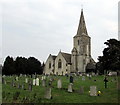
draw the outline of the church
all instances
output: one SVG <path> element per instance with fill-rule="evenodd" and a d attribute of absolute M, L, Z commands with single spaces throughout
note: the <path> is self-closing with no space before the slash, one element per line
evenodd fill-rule
<path fill-rule="evenodd" d="M 71 52 L 71 54 L 63 52 L 60 51 L 57 56 L 55 55 L 50 54 L 45 63 L 44 74 L 47 75 L 53 74 L 58 75 L 64 75 L 72 73 L 86 73 L 87 68 L 88 69 L 93 69 L 91 68 L 95 67 L 95 62 L 91 56 L 91 38 L 88 34 L 85 21 L 83 12 L 83 8 L 81 11 L 80 21 L 79 22 L 77 33 L 73 38 L 73 48 Z"/>

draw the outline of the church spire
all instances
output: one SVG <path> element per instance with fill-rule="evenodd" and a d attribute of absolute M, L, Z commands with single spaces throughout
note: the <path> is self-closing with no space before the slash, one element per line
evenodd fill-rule
<path fill-rule="evenodd" d="M 84 18 L 83 9 L 81 9 L 81 14 L 78 28 L 77 33 L 77 35 L 82 35 L 84 33 L 86 35 L 88 35 L 86 26 Z"/>

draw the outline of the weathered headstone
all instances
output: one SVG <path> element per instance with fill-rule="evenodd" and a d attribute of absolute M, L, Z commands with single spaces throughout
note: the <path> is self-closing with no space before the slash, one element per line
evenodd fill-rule
<path fill-rule="evenodd" d="M 24 84 L 22 84 L 21 88 L 24 89 Z"/>
<path fill-rule="evenodd" d="M 89 74 L 87 74 L 87 77 L 89 77 Z"/>
<path fill-rule="evenodd" d="M 84 87 L 82 86 L 80 86 L 79 93 L 82 94 L 84 93 Z"/>
<path fill-rule="evenodd" d="M 18 81 L 18 75 L 16 78 L 16 81 Z"/>
<path fill-rule="evenodd" d="M 72 87 L 73 84 L 71 82 L 68 86 L 68 92 L 73 92 Z"/>
<path fill-rule="evenodd" d="M 43 76 L 43 79 L 46 80 L 46 76 Z"/>
<path fill-rule="evenodd" d="M 97 90 L 96 86 L 90 86 L 90 96 L 97 96 Z"/>
<path fill-rule="evenodd" d="M 32 91 L 32 82 L 30 80 L 28 89 L 31 91 Z"/>
<path fill-rule="evenodd" d="M 92 76 L 95 76 L 95 74 L 96 73 L 92 72 Z"/>
<path fill-rule="evenodd" d="M 13 86 L 14 88 L 15 84 L 13 80 L 12 79 L 11 86 Z"/>
<path fill-rule="evenodd" d="M 22 74 L 20 74 L 20 77 L 22 77 Z"/>
<path fill-rule="evenodd" d="M 82 76 L 82 74 L 79 75 Z"/>
<path fill-rule="evenodd" d="M 51 86 L 52 86 L 52 81 L 53 81 L 51 77 L 48 82 L 48 85 Z"/>
<path fill-rule="evenodd" d="M 20 89 L 20 85 L 19 82 L 17 88 Z"/>
<path fill-rule="evenodd" d="M 36 79 L 33 79 L 33 85 L 36 85 Z"/>
<path fill-rule="evenodd" d="M 82 76 L 82 81 L 85 81 L 85 76 Z"/>
<path fill-rule="evenodd" d="M 92 77 L 92 75 L 89 75 L 89 81 Z"/>
<path fill-rule="evenodd" d="M 42 75 L 41 80 L 44 80 L 43 76 Z"/>
<path fill-rule="evenodd" d="M 57 88 L 61 89 L 62 87 L 62 82 L 60 78 L 57 83 Z"/>
<path fill-rule="evenodd" d="M 28 83 L 28 78 L 25 78 L 25 83 Z"/>
<path fill-rule="evenodd" d="M 36 86 L 39 86 L 39 78 L 36 78 Z"/>
<path fill-rule="evenodd" d="M 45 93 L 44 98 L 49 99 L 51 99 L 52 95 L 51 94 L 51 88 L 49 87 L 47 87 L 45 91 Z"/>
<path fill-rule="evenodd" d="M 46 85 L 46 81 L 44 80 L 42 80 L 42 86 L 45 87 Z"/>

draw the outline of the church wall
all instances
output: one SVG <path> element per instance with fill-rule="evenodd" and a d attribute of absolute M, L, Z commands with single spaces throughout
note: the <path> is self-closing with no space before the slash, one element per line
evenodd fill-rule
<path fill-rule="evenodd" d="M 68 70 L 68 66 L 66 65 L 67 63 L 65 59 L 63 57 L 61 53 L 59 53 L 55 60 L 55 74 L 58 75 L 65 75 L 66 74 L 66 70 Z M 61 59 L 62 67 L 60 68 L 58 68 L 58 63 L 60 58 Z"/>
<path fill-rule="evenodd" d="M 55 67 L 55 62 L 51 56 L 49 56 L 45 64 L 45 74 L 49 74 L 47 75 L 53 74 L 53 72 L 55 69 L 54 65 Z M 51 67 L 49 67 L 49 63 L 51 63 Z"/>

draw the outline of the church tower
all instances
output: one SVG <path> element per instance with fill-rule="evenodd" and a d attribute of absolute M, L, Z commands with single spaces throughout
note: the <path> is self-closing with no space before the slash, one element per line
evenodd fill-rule
<path fill-rule="evenodd" d="M 90 64 L 91 54 L 91 39 L 88 35 L 88 34 L 85 22 L 83 11 L 83 8 L 81 11 L 81 14 L 79 23 L 77 33 L 73 38 L 73 46 L 71 58 L 72 67 L 71 68 L 71 72 L 86 72 L 85 69 L 86 71 L 86 66 L 89 62 Z"/>

